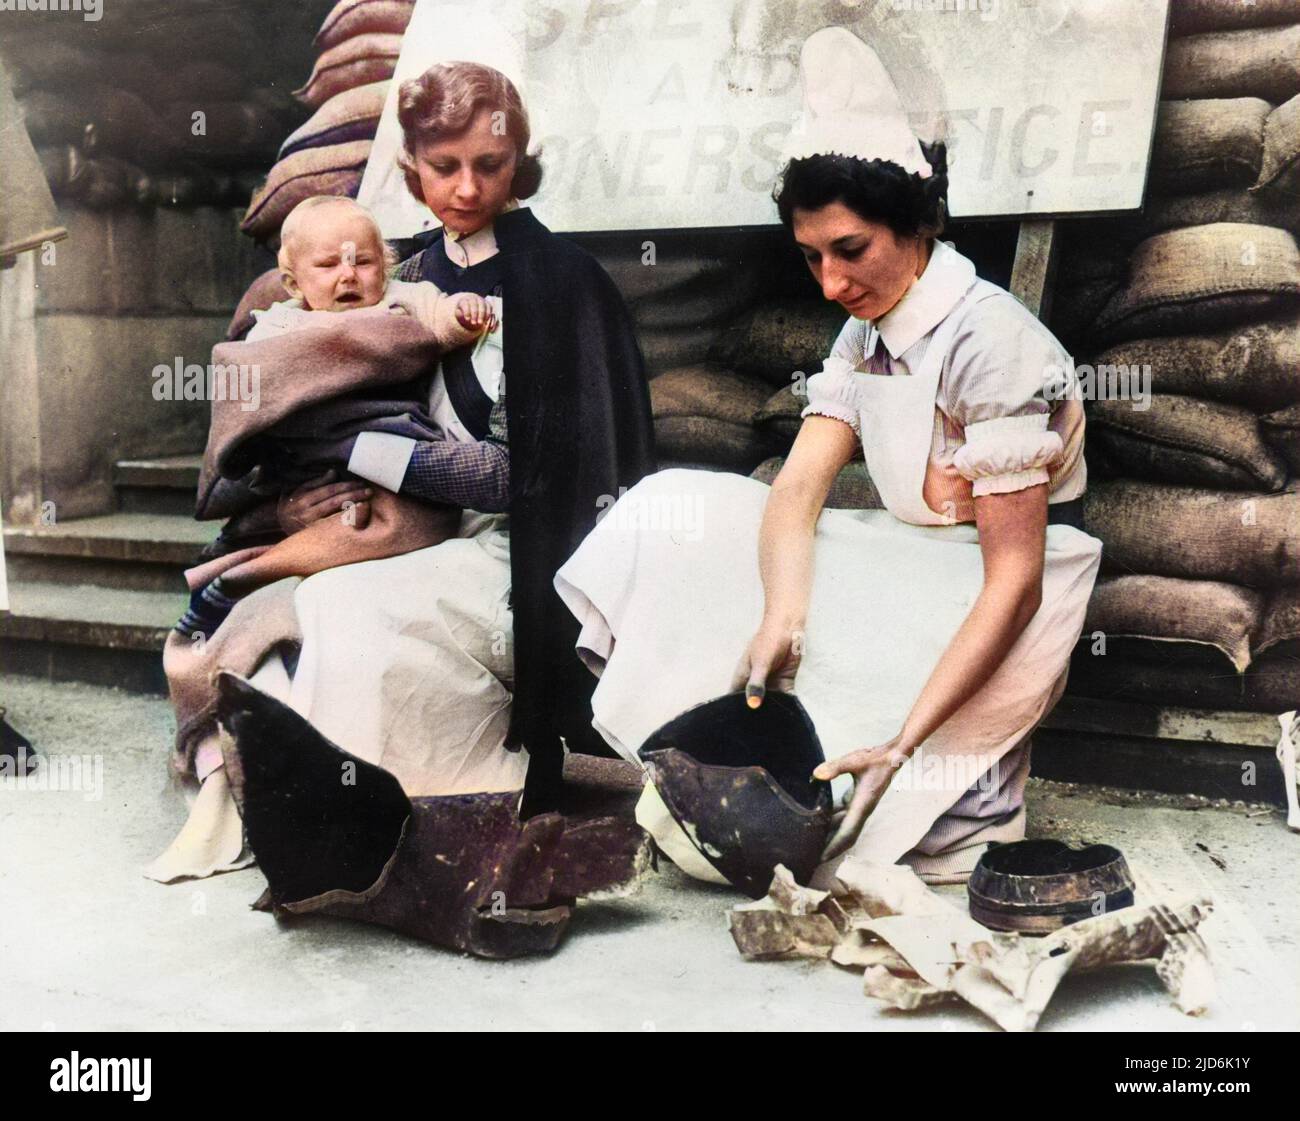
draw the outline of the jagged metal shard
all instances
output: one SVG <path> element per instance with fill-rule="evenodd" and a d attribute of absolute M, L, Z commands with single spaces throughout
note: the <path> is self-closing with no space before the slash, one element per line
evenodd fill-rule
<path fill-rule="evenodd" d="M 228 734 L 224 755 L 250 844 L 269 883 L 262 907 L 280 914 L 320 913 L 383 925 L 435 944 L 495 959 L 553 951 L 566 931 L 576 898 L 598 894 L 624 894 L 633 890 L 649 865 L 649 839 L 636 823 L 606 816 L 572 820 L 554 812 L 520 821 L 517 792 L 408 798 L 392 774 L 336 747 L 294 711 L 231 673 L 219 678 L 219 720 Z"/>

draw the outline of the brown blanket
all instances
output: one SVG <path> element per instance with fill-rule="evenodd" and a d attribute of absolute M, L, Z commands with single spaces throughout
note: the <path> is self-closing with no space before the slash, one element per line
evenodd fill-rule
<path fill-rule="evenodd" d="M 272 443 L 301 447 L 315 442 L 324 448 L 362 430 L 391 431 L 421 439 L 441 439 L 423 412 L 430 373 L 441 351 L 434 334 L 408 316 L 362 317 L 253 342 L 226 342 L 214 347 L 210 431 L 200 478 L 196 518 L 273 514 L 275 500 L 250 511 L 246 480 L 257 456 Z M 301 576 L 339 565 L 399 554 L 440 542 L 456 532 L 461 512 L 378 491 L 370 504 L 370 521 L 364 528 L 350 529 L 338 515 L 320 521 L 276 544 L 225 556 L 223 561 L 197 569 L 191 578 L 201 584 L 220 572 L 270 562 L 281 554 L 284 563 L 270 570 L 276 581 L 244 597 L 208 641 L 188 640 L 173 630 L 164 649 L 164 667 L 178 724 L 173 766 L 178 775 L 192 776 L 195 749 L 216 727 L 215 675 L 223 669 L 249 676 L 275 646 L 295 647 L 301 642 L 292 595 Z M 266 530 L 278 538 L 272 519 Z"/>
<path fill-rule="evenodd" d="M 238 602 L 228 617 L 209 639 L 187 639 L 173 629 L 165 644 L 163 662 L 177 725 L 172 762 L 173 773 L 182 778 L 193 778 L 195 753 L 203 739 L 217 730 L 217 710 L 216 675 L 224 669 L 250 676 L 271 649 L 280 646 L 291 648 L 301 645 L 301 635 L 294 606 L 294 591 L 300 580 L 287 579 L 258 590 Z"/>
<path fill-rule="evenodd" d="M 211 422 L 200 478 L 196 516 L 201 519 L 223 516 L 217 496 L 220 482 L 246 476 L 258 454 L 273 442 L 301 448 L 312 445 L 321 456 L 345 438 L 365 430 L 394 432 L 426 440 L 439 438 L 424 412 L 429 376 L 441 351 L 433 333 L 409 316 L 346 317 L 338 326 L 315 327 L 257 341 L 222 342 L 213 348 L 210 384 Z"/>

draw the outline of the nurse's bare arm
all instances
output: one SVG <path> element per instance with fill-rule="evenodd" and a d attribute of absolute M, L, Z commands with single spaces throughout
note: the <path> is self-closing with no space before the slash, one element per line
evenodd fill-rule
<path fill-rule="evenodd" d="M 886 789 L 895 769 L 990 679 L 1041 605 L 1047 517 L 1047 484 L 1041 484 L 1023 490 L 975 498 L 975 513 L 984 568 L 983 586 L 967 616 L 944 651 L 908 715 L 898 736 L 885 744 L 860 749 L 817 767 L 815 775 L 826 780 L 847 772 L 859 777 L 850 807 L 826 854 L 833 857 L 850 840 Z"/>
<path fill-rule="evenodd" d="M 848 423 L 815 414 L 804 420 L 784 467 L 773 482 L 760 529 L 759 560 L 765 600 L 764 615 L 737 668 L 731 688 L 745 688 L 752 707 L 757 707 L 771 678 L 777 688 L 791 689 L 802 651 L 800 635 L 805 625 L 812 582 L 813 547 L 816 524 L 836 476 L 855 454 L 859 439 Z"/>

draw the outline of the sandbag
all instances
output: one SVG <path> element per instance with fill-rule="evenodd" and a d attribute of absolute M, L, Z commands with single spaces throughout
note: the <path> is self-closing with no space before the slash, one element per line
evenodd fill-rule
<path fill-rule="evenodd" d="M 662 418 L 654 421 L 656 447 L 660 454 L 673 458 L 713 464 L 730 471 L 747 474 L 766 452 L 752 428 L 745 428 L 712 418 L 691 416 Z"/>
<path fill-rule="evenodd" d="M 799 383 L 792 384 L 777 390 L 754 415 L 754 424 L 771 455 L 783 456 L 790 450 L 802 424 L 801 414 L 808 402 L 806 392 L 795 393 Z"/>
<path fill-rule="evenodd" d="M 48 89 L 57 92 L 72 90 L 84 83 L 96 83 L 105 81 L 103 56 L 96 52 L 86 51 L 53 37 L 27 38 L 20 43 L 5 41 L 4 59 L 9 70 L 10 87 L 15 97 L 24 98 L 31 90 Z"/>
<path fill-rule="evenodd" d="M 854 461 L 846 465 L 838 474 L 830 489 L 825 505 L 829 509 L 884 509 L 885 505 L 869 475 L 864 462 Z M 785 463 L 785 456 L 767 458 L 749 476 L 770 486 Z"/>
<path fill-rule="evenodd" d="M 1300 404 L 1294 404 L 1288 407 L 1263 416 L 1260 420 L 1263 437 L 1275 450 L 1287 464 L 1293 476 L 1300 478 Z M 1300 376 L 1299 369 L 1296 376 Z"/>
<path fill-rule="evenodd" d="M 1150 189 L 1186 193 L 1254 183 L 1258 177 L 1263 153 L 1265 122 L 1272 110 L 1270 103 L 1259 98 L 1240 98 L 1185 101 L 1162 101 L 1159 107 L 1149 175 Z"/>
<path fill-rule="evenodd" d="M 648 235 L 631 233 L 588 235 L 575 238 L 601 265 L 615 283 L 628 306 L 639 329 L 663 330 L 713 328 L 715 335 L 759 298 L 767 280 L 762 257 L 754 252 L 753 239 L 727 231 L 692 232 L 664 231 Z"/>
<path fill-rule="evenodd" d="M 1300 482 L 1294 480 L 1276 494 L 1256 494 L 1125 480 L 1091 486 L 1084 496 L 1086 529 L 1103 542 L 1103 571 L 1154 574 L 1231 583 L 1267 589 L 1300 582 Z"/>
<path fill-rule="evenodd" d="M 723 331 L 711 357 L 737 371 L 764 379 L 773 386 L 788 385 L 792 372 L 801 371 L 811 375 L 819 370 L 848 318 L 842 307 L 830 300 L 764 301 Z"/>
<path fill-rule="evenodd" d="M 1096 336 L 1094 329 L 1099 317 L 1124 284 L 1121 278 L 1104 277 L 1075 284 L 1059 283 L 1055 292 L 1048 318 L 1052 332 L 1073 352 L 1095 344 Z"/>
<path fill-rule="evenodd" d="M 1174 229 L 1225 222 L 1275 226 L 1300 234 L 1300 193 L 1237 187 L 1185 195 L 1154 195 L 1149 197 L 1142 213 L 1133 223 L 1140 239 Z"/>
<path fill-rule="evenodd" d="M 1177 36 L 1212 31 L 1248 28 L 1300 22 L 1300 0 L 1175 0 L 1170 6 L 1170 35 Z"/>
<path fill-rule="evenodd" d="M 763 385 L 713 364 L 702 364 L 668 371 L 651 380 L 650 391 L 657 446 L 660 455 L 667 458 L 719 464 L 748 473 L 763 457 L 764 448 L 751 420 L 768 395 Z"/>
<path fill-rule="evenodd" d="M 753 417 L 765 402 L 768 392 L 762 384 L 712 363 L 706 363 L 665 372 L 650 382 L 652 413 L 654 418 L 685 416 L 704 416 L 752 427 Z"/>
<path fill-rule="evenodd" d="M 1232 584 L 1146 575 L 1105 576 L 1095 584 L 1082 631 L 1091 640 L 1099 632 L 1107 638 L 1122 636 L 1162 641 L 1192 642 L 1210 646 L 1222 651 L 1238 672 L 1244 672 L 1251 663 L 1253 639 L 1262 620 L 1266 596 L 1257 590 Z"/>
<path fill-rule="evenodd" d="M 1276 589 L 1269 598 L 1262 615 L 1253 648 L 1256 656 L 1271 652 L 1278 656 L 1288 655 L 1296 659 L 1296 667 L 1300 672 L 1300 584 Z"/>
<path fill-rule="evenodd" d="M 675 368 L 705 363 L 715 345 L 721 329 L 710 326 L 692 329 L 684 328 L 654 328 L 637 324 L 635 329 L 649 376 L 654 377 Z"/>
<path fill-rule="evenodd" d="M 1287 197 L 1293 200 L 1300 192 L 1300 94 L 1273 110 L 1265 121 L 1261 165 L 1255 189 Z"/>
<path fill-rule="evenodd" d="M 1060 244 L 1056 275 L 1057 285 L 1071 287 L 1091 281 L 1108 279 L 1121 282 L 1127 277 L 1129 260 L 1133 247 L 1142 237 L 1130 228 L 1131 219 L 1125 218 L 1082 219 L 1064 224 L 1059 232 Z"/>
<path fill-rule="evenodd" d="M 180 148 L 174 137 L 167 134 L 153 108 L 142 98 L 128 91 L 95 85 L 86 91 L 87 123 L 83 132 L 82 147 L 93 158 L 115 157 L 129 161 L 146 168 L 159 169 L 174 163 L 180 154 Z"/>
<path fill-rule="evenodd" d="M 1300 25 L 1197 34 L 1170 41 L 1166 52 L 1161 98 L 1226 98 L 1255 96 L 1279 105 L 1300 92 Z"/>
<path fill-rule="evenodd" d="M 206 101 L 239 100 L 250 84 L 245 72 L 217 60 L 202 58 L 185 58 L 183 64 L 159 66 L 155 58 L 144 70 L 124 78 L 122 84 L 145 98 L 153 105 L 171 102 L 188 102 L 201 109 Z"/>
<path fill-rule="evenodd" d="M 248 90 L 243 99 L 262 106 L 286 127 L 294 128 L 310 114 L 287 90 L 277 86 L 258 86 Z"/>
<path fill-rule="evenodd" d="M 89 158 L 74 145 L 37 148 L 37 156 L 53 197 L 63 202 L 74 202 L 92 209 L 109 209 L 120 206 L 145 204 L 149 202 L 154 188 L 152 178 L 141 169 L 124 161 L 109 157 L 98 159 Z"/>
<path fill-rule="evenodd" d="M 1072 656 L 1066 692 L 1071 696 L 1151 705 L 1189 707 L 1213 711 L 1239 711 L 1277 713 L 1294 708 L 1300 695 L 1300 661 L 1266 655 L 1257 659 L 1244 674 L 1237 674 L 1228 660 L 1216 652 L 1212 663 L 1203 655 L 1207 648 L 1190 643 L 1119 638 L 1106 643 L 1106 654 L 1093 653 L 1086 632 Z"/>
<path fill-rule="evenodd" d="M 312 41 L 317 52 L 323 52 L 350 38 L 366 34 L 403 34 L 409 22 L 414 8 L 414 0 L 340 0 L 329 13 Z"/>
<path fill-rule="evenodd" d="M 120 9 L 109 18 L 91 25 L 96 45 L 110 58 L 134 55 L 143 44 L 153 60 L 182 60 L 201 50 L 204 59 L 213 59 L 247 70 L 266 63 L 249 48 L 271 29 L 288 32 L 284 16 L 279 13 L 269 19 L 265 13 L 278 5 L 235 4 L 225 1 L 176 4 L 175 0 L 130 0 L 129 15 L 122 14 Z M 263 9 L 256 17 L 249 9 Z"/>
<path fill-rule="evenodd" d="M 1218 488 L 1274 492 L 1282 487 L 1288 476 L 1287 463 L 1264 441 L 1256 414 L 1243 407 L 1173 394 L 1152 394 L 1148 408 L 1138 410 L 1131 401 L 1107 400 L 1093 402 L 1088 411 L 1089 444 L 1100 445 L 1123 474 L 1137 478 Z"/>
<path fill-rule="evenodd" d="M 1113 297 L 1097 319 L 1097 329 L 1102 338 L 1113 341 L 1147 335 L 1189 334 L 1222 328 L 1267 317 L 1300 303 L 1300 249 L 1291 233 L 1271 227 L 1232 223 L 1220 223 L 1162 233 L 1144 241 L 1133 252 L 1129 281 Z"/>
<path fill-rule="evenodd" d="M 88 120 L 87 114 L 78 104 L 59 94 L 48 90 L 32 90 L 19 104 L 24 126 L 33 145 L 37 147 L 80 143 Z"/>
<path fill-rule="evenodd" d="M 188 103 L 174 103 L 163 106 L 159 113 L 160 126 L 170 142 L 187 158 L 221 166 L 255 165 L 263 166 L 274 157 L 280 133 L 280 120 L 264 104 L 251 100 L 207 101 L 198 107 Z M 195 111 L 202 111 L 201 134 L 196 135 Z"/>
<path fill-rule="evenodd" d="M 276 236 L 285 217 L 301 201 L 316 194 L 355 197 L 372 145 L 371 141 L 356 141 L 345 144 L 302 150 L 278 162 L 272 169 L 265 184 L 252 199 L 241 225 L 242 231 L 260 241 L 267 241 Z"/>
<path fill-rule="evenodd" d="M 103 210 L 146 204 L 152 199 L 152 181 L 145 171 L 134 165 L 114 157 L 92 158 L 77 156 L 70 161 L 70 175 L 57 194 L 61 200 L 75 202 L 88 209 Z"/>
<path fill-rule="evenodd" d="M 659 231 L 652 235 L 626 234 L 578 235 L 574 240 L 595 257 L 617 286 L 629 308 L 650 374 L 655 375 L 677 367 L 704 363 L 713 352 L 725 327 L 758 299 L 769 278 L 753 251 L 753 239 L 726 231 L 693 232 Z M 654 257 L 648 257 L 646 242 L 653 241 Z"/>
<path fill-rule="evenodd" d="M 360 35 L 343 41 L 320 55 L 306 84 L 293 94 L 304 104 L 314 109 L 318 108 L 331 98 L 346 90 L 392 78 L 400 52 L 402 36 L 398 34 L 377 34 Z"/>
<path fill-rule="evenodd" d="M 1164 392 L 1207 398 L 1241 405 L 1263 412 L 1300 402 L 1300 316 L 1293 316 L 1217 333 L 1131 339 L 1105 350 L 1093 360 L 1098 367 L 1104 365 L 1151 366 L 1153 382 Z"/>
<path fill-rule="evenodd" d="M 291 133 L 281 144 L 278 158 L 282 159 L 299 150 L 361 140 L 373 140 L 383 108 L 389 85 L 389 81 L 379 81 L 344 91 L 328 99 L 310 118 Z"/>

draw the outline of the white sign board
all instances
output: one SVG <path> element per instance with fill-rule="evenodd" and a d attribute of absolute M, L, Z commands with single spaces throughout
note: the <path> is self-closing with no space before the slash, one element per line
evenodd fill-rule
<path fill-rule="evenodd" d="M 491 64 L 516 81 L 531 116 L 535 145 L 543 148 L 544 183 L 532 204 L 549 227 L 562 231 L 766 225 L 777 221 L 770 195 L 782 141 L 801 106 L 798 55 L 806 37 L 823 26 L 842 24 L 874 47 L 892 75 L 923 139 L 945 136 L 949 145 L 951 214 L 955 217 L 1036 217 L 1135 209 L 1141 205 L 1158 98 L 1168 0 L 490 0 L 419 0 L 412 18 L 359 198 L 378 213 L 386 237 L 408 236 L 437 222 L 409 196 L 394 163 L 401 139 L 395 113 L 397 85 L 438 61 L 465 59 Z"/>

